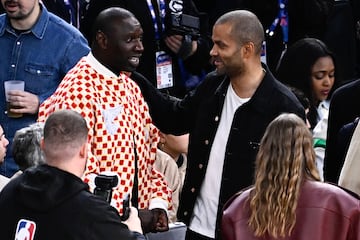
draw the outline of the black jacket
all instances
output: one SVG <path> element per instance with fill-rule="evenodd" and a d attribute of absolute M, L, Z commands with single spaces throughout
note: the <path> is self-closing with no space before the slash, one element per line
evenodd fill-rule
<path fill-rule="evenodd" d="M 36 168 L 29 169 L 6 185 L 0 195 L 0 207 L 1 217 L 0 221 L 1 231 L 1 239 L 15 239 L 15 233 L 17 228 L 17 224 L 31 221 L 35 223 L 35 227 L 34 240 L 46 240 L 97 239 L 101 240 L 108 239 L 116 239 L 121 240 L 136 239 L 125 225 L 121 221 L 118 212 L 103 199 L 90 193 L 87 184 L 83 183 L 81 179 L 69 173 L 53 167 L 44 165 Z"/>
<path fill-rule="evenodd" d="M 227 89 L 230 83 L 229 77 L 219 76 L 213 71 L 205 79 L 196 90 L 187 95 L 182 101 L 173 103 L 160 96 L 143 80 L 136 75 L 131 76 L 138 83 L 146 100 L 149 104 L 150 112 L 155 124 L 162 132 L 175 134 L 190 133 L 187 170 L 178 213 L 178 218 L 188 224 L 205 175 L 211 148 L 220 120 Z M 264 66 L 267 70 L 266 75 L 251 99 L 236 110 L 228 139 L 226 149 L 218 210 L 218 221 L 224 203 L 234 194 L 243 188 L 252 184 L 255 158 L 258 149 L 258 145 L 268 124 L 276 117 L 283 112 L 292 112 L 305 119 L 304 109 L 296 98 L 287 87 L 275 79 L 268 69 Z"/>
<path fill-rule="evenodd" d="M 324 180 L 337 184 L 339 177 L 344 161 L 344 157 L 339 157 L 338 149 L 339 146 L 337 145 L 338 141 L 339 131 L 343 125 L 354 121 L 356 117 L 360 117 L 360 79 L 355 81 L 348 83 L 337 89 L 333 94 L 330 104 L 328 122 L 327 137 L 325 153 L 324 164 Z"/>

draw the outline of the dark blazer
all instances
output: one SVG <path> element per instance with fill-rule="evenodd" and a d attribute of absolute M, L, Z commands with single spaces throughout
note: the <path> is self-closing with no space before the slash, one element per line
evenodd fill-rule
<path fill-rule="evenodd" d="M 132 77 L 139 84 L 145 99 L 149 105 L 151 115 L 155 124 L 162 132 L 175 134 L 190 133 L 188 153 L 188 162 L 184 185 L 181 195 L 178 218 L 188 224 L 193 211 L 194 205 L 204 179 L 211 149 L 220 120 L 226 93 L 231 80 L 226 76 L 220 76 L 212 71 L 205 79 L 196 90 L 187 95 L 182 101 L 172 102 L 160 96 L 146 84 L 146 81 Z M 267 69 L 266 75 L 251 99 L 236 110 L 227 143 L 222 177 L 219 203 L 218 210 L 218 221 L 221 213 L 224 202 L 241 189 L 252 184 L 255 158 L 259 143 L 267 126 L 275 117 L 284 112 L 294 112 L 305 120 L 305 113 L 303 107 L 290 90 L 274 78 L 265 65 L 262 66 Z"/>
<path fill-rule="evenodd" d="M 354 121 L 344 125 L 344 126 L 341 127 L 338 134 L 336 148 L 337 148 L 336 153 L 336 159 L 339 159 L 343 164 L 345 161 L 346 156 L 352 137 L 354 132 L 357 125 L 359 121 L 359 117 L 357 117 Z"/>
<path fill-rule="evenodd" d="M 338 157 L 337 150 L 337 146 L 339 129 L 344 125 L 353 121 L 356 117 L 360 116 L 360 79 L 349 83 L 337 89 L 333 94 L 330 105 L 328 122 L 327 139 L 327 145 L 325 150 L 324 169 L 324 180 L 330 182 L 337 183 L 343 164 L 344 159 Z"/>

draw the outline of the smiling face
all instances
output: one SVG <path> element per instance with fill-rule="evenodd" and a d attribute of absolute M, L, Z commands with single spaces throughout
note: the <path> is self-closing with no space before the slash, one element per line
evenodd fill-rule
<path fill-rule="evenodd" d="M 226 74 L 230 76 L 234 76 L 243 71 L 244 65 L 242 57 L 241 48 L 240 44 L 233 38 L 232 33 L 232 27 L 228 22 L 223 24 L 218 24 L 214 26 L 213 30 L 212 39 L 214 44 L 212 50 L 211 48 L 210 54 L 212 58 L 213 63 L 216 67 L 216 71 L 220 74 Z"/>
<path fill-rule="evenodd" d="M 123 71 L 132 72 L 138 67 L 141 55 L 144 50 L 142 42 L 143 35 L 143 31 L 140 24 L 137 19 L 133 17 L 130 17 L 125 19 L 117 21 L 116 27 L 114 27 L 114 31 L 110 33 L 107 39 L 108 43 L 108 47 L 107 51 L 109 55 L 111 69 L 116 71 L 116 73 Z"/>
<path fill-rule="evenodd" d="M 311 78 L 311 82 L 313 97 L 314 100 L 320 102 L 327 99 L 332 88 L 334 84 L 335 78 L 334 76 L 335 70 L 333 59 L 329 56 L 326 57 L 322 57 L 317 60 L 314 64 L 312 68 Z"/>

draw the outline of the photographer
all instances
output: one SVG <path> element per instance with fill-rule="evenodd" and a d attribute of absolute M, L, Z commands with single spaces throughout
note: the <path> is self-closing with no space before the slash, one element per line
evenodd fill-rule
<path fill-rule="evenodd" d="M 86 165 L 88 140 L 88 129 L 85 121 L 81 115 L 71 110 L 60 110 L 49 116 L 44 127 L 44 138 L 40 144 L 45 156 L 46 164 L 27 169 L 24 173 L 10 182 L 2 191 L 0 195 L 0 209 L 2 217 L 0 221 L 2 232 L 1 239 L 50 239 L 54 240 L 75 239 L 146 239 L 142 234 L 141 224 L 135 208 L 131 209 L 129 219 L 122 223 L 117 210 L 100 198 L 90 193 L 88 189 L 88 185 L 83 182 L 81 178 Z"/>
<path fill-rule="evenodd" d="M 210 35 L 206 31 L 201 29 L 208 29 L 207 25 L 207 21 L 205 17 L 199 17 L 199 13 L 191 0 L 176 1 L 174 0 L 161 0 L 157 1 L 147 0 L 92 0 L 81 24 L 80 29 L 90 42 L 91 41 L 90 34 L 95 17 L 104 9 L 115 6 L 124 8 L 132 12 L 139 21 L 144 31 L 143 38 L 144 51 L 141 58 L 137 71 L 146 77 L 154 86 L 163 91 L 177 97 L 183 97 L 187 91 L 179 64 L 179 61 L 183 62 L 184 70 L 192 74 L 199 74 L 205 69 L 210 67 L 209 61 L 210 57 L 209 52 L 211 48 L 211 42 Z M 194 27 L 187 27 L 189 21 L 179 25 L 174 24 L 173 18 L 180 19 L 190 20 L 190 26 L 195 26 L 199 23 L 198 28 Z M 166 71 L 166 74 L 157 75 L 158 70 Z"/>

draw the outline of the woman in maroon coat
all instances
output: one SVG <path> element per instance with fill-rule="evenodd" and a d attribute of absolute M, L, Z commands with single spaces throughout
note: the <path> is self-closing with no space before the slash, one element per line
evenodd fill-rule
<path fill-rule="evenodd" d="M 315 164 L 315 157 L 312 145 L 312 136 L 303 120 L 293 114 L 282 114 L 270 123 L 262 139 L 256 161 L 255 180 L 254 186 L 233 197 L 225 206 L 222 221 L 222 240 L 233 240 L 244 239 L 251 240 L 260 239 L 264 240 L 277 239 L 287 240 L 291 239 L 304 240 L 310 239 L 315 240 L 349 240 L 360 239 L 360 215 L 359 198 L 354 194 L 350 194 L 346 191 L 336 186 L 320 182 L 318 173 Z"/>

